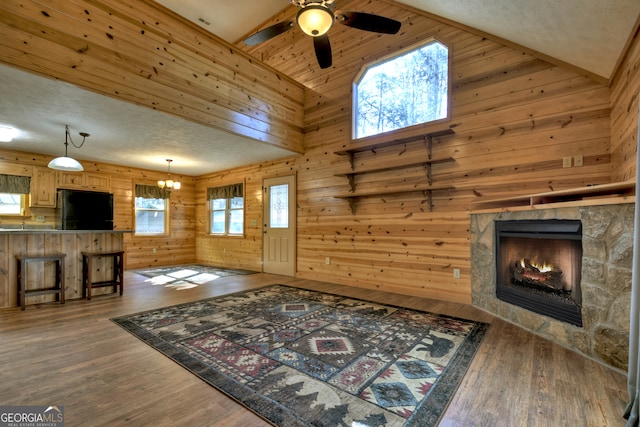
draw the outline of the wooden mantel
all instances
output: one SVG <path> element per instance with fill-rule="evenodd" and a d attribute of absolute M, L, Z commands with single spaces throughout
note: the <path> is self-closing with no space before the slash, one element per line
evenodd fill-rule
<path fill-rule="evenodd" d="M 79 0 L 73 1 L 33 2 L 5 1 L 0 3 L 0 62 L 48 77 L 67 82 L 103 95 L 162 111 L 200 124 L 257 140 L 297 153 L 303 153 L 303 133 L 304 89 L 302 85 L 262 64 L 228 43 L 151 0 Z"/>
<path fill-rule="evenodd" d="M 550 204 L 566 206 L 577 206 L 611 204 L 635 201 L 635 179 L 629 181 L 607 184 L 596 185 L 570 189 L 520 196 L 472 202 L 469 209 L 474 213 L 478 213 L 482 211 L 517 210 L 545 208 Z"/>

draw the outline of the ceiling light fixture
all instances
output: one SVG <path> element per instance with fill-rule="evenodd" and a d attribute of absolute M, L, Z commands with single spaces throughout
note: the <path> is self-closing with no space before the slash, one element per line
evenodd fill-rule
<path fill-rule="evenodd" d="M 84 143 L 86 138 L 90 136 L 87 132 L 80 132 L 79 135 L 83 137 L 82 141 L 78 146 L 72 141 L 69 130 L 69 126 L 65 124 L 65 154 L 63 157 L 59 157 L 55 158 L 49 162 L 48 167 L 52 169 L 58 170 L 69 171 L 84 171 L 83 166 L 79 162 L 72 158 L 67 156 L 67 151 L 69 142 L 78 149 L 82 147 Z"/>
<path fill-rule="evenodd" d="M 320 4 L 313 4 L 305 6 L 298 11 L 296 18 L 298 25 L 302 30 L 305 33 L 313 37 L 318 37 L 327 33 L 334 23 L 335 17 L 333 11 L 323 2 Z"/>
<path fill-rule="evenodd" d="M 13 138 L 17 136 L 19 132 L 17 129 L 11 127 L 5 126 L 0 125 L 0 142 L 11 142 Z"/>
<path fill-rule="evenodd" d="M 172 189 L 179 190 L 181 187 L 181 183 L 177 181 L 175 181 L 171 179 L 170 168 L 171 162 L 174 160 L 170 159 L 166 159 L 166 160 L 168 164 L 168 170 L 167 179 L 165 180 L 159 180 L 157 183 L 158 187 L 162 189 L 166 188 L 168 189 Z"/>

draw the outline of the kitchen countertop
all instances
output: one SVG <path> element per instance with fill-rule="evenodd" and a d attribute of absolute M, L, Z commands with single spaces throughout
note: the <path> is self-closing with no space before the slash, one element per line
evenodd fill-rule
<path fill-rule="evenodd" d="M 57 229 L 37 228 L 27 228 L 23 229 L 19 228 L 0 228 L 0 234 L 75 234 L 98 233 L 133 233 L 135 230 L 121 230 L 117 229 L 113 230 L 61 230 Z"/>

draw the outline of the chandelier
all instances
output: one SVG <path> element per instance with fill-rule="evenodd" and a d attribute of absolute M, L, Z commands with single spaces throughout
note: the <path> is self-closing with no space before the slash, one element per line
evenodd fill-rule
<path fill-rule="evenodd" d="M 170 159 L 166 159 L 166 160 L 168 164 L 168 168 L 167 179 L 165 180 L 159 180 L 157 183 L 158 187 L 162 189 L 166 188 L 168 189 L 172 189 L 179 190 L 181 187 L 181 183 L 177 181 L 175 181 L 171 179 L 170 168 L 171 162 L 174 160 Z"/>

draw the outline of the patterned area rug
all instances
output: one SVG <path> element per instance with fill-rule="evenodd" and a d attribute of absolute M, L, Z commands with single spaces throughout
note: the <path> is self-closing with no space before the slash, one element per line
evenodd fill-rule
<path fill-rule="evenodd" d="M 120 317 L 111 320 L 273 424 L 280 426 L 435 426 L 464 375 L 488 326 L 483 323 L 364 301 L 336 295 L 293 288 L 282 285 L 273 286 Z"/>
<path fill-rule="evenodd" d="M 191 288 L 207 284 L 219 278 L 236 275 L 254 274 L 257 272 L 248 270 L 230 269 L 193 264 L 191 265 L 183 265 L 141 270 L 134 270 L 135 273 L 148 277 L 146 281 L 154 285 L 160 285 L 173 288 L 180 290 Z"/>

